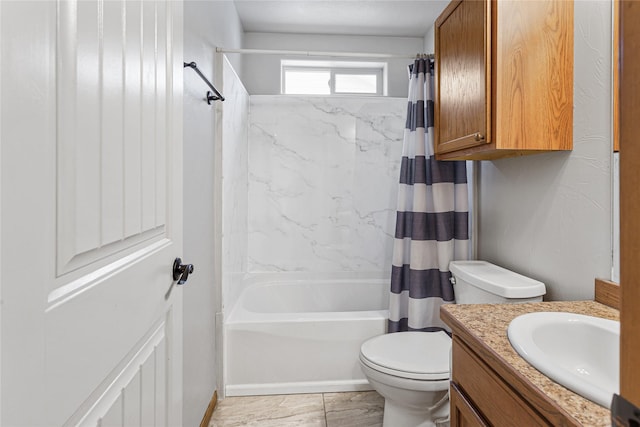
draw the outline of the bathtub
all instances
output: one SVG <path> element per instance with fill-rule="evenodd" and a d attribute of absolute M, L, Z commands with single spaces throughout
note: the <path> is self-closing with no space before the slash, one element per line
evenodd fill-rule
<path fill-rule="evenodd" d="M 254 283 L 246 287 L 239 297 L 224 326 L 225 368 L 225 395 L 230 396 L 326 392 L 372 390 L 360 369 L 358 359 L 360 346 L 366 339 L 386 332 L 389 280 L 371 279 L 352 279 L 348 280 L 302 280 Z"/>

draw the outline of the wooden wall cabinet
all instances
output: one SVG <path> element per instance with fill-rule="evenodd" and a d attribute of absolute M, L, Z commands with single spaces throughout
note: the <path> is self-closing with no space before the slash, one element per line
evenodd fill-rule
<path fill-rule="evenodd" d="M 613 152 L 619 152 L 620 142 L 619 144 L 620 134 L 620 49 L 619 43 L 620 37 L 620 27 L 619 23 L 620 19 L 620 0 L 613 0 L 613 6 L 612 10 L 613 18 L 612 28 L 613 36 L 613 44 L 612 48 L 613 52 L 613 62 L 612 77 L 613 83 L 612 94 L 613 104 L 612 108 L 613 144 Z"/>
<path fill-rule="evenodd" d="M 508 0 L 453 0 L 435 22 L 436 89 L 435 112 L 435 151 L 438 159 L 484 160 L 562 150 L 571 150 L 573 145 L 573 2 L 564 0 L 519 1 Z"/>

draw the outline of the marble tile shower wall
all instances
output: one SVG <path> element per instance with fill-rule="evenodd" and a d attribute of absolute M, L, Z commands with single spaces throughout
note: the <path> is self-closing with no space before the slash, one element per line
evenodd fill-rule
<path fill-rule="evenodd" d="M 223 103 L 217 104 L 221 111 L 221 137 L 222 166 L 222 270 L 224 299 L 228 301 L 235 301 L 236 295 L 240 290 L 237 284 L 247 270 L 248 172 L 248 128 L 250 101 L 249 95 L 227 58 L 223 57 L 222 71 L 223 93 L 226 99 Z"/>
<path fill-rule="evenodd" d="M 271 272 L 341 273 L 351 272 L 386 276 L 390 269 L 395 221 L 395 211 L 406 107 L 406 100 L 401 98 L 341 98 L 274 96 L 251 96 L 249 136 L 248 273 Z"/>

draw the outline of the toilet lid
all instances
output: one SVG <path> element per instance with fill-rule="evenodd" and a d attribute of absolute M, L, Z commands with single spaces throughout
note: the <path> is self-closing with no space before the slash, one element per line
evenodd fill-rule
<path fill-rule="evenodd" d="M 401 332 L 382 335 L 366 341 L 361 347 L 361 358 L 363 362 L 373 369 L 393 375 L 405 378 L 427 380 L 441 380 L 449 378 L 449 371 L 451 339 L 445 332 Z"/>

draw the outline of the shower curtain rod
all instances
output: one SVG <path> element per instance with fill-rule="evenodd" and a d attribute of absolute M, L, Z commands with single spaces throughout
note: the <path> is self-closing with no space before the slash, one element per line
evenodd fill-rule
<path fill-rule="evenodd" d="M 415 55 L 403 54 L 370 53 L 358 52 L 336 52 L 314 51 L 277 50 L 261 49 L 238 49 L 216 48 L 216 52 L 223 53 L 255 54 L 276 55 L 294 55 L 316 57 L 333 57 L 384 58 L 396 58 L 415 59 L 419 57 L 434 59 L 434 54 L 419 54 Z"/>

